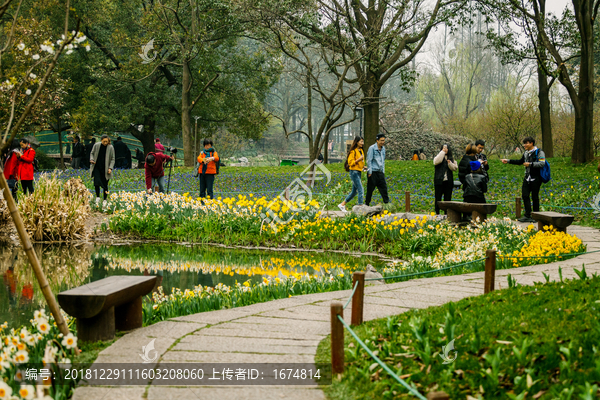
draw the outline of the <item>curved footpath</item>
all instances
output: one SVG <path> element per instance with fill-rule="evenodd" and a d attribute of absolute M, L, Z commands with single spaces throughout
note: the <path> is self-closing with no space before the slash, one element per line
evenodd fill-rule
<path fill-rule="evenodd" d="M 169 363 L 313 363 L 319 342 L 330 332 L 330 304 L 331 300 L 347 301 L 351 290 L 304 295 L 231 309 L 207 312 L 176 318 L 130 332 L 100 353 L 96 363 L 141 363 L 142 348 L 153 339 L 159 356 L 155 362 L 143 365 L 149 367 Z M 484 272 L 461 275 L 418 279 L 393 284 L 366 286 L 365 292 L 364 319 L 369 320 L 399 314 L 413 308 L 424 308 L 483 294 Z M 145 386 L 114 387 L 84 386 L 76 388 L 73 400 L 109 400 L 230 399 L 297 399 L 308 400 L 326 398 L 317 386 L 161 386 L 150 383 Z M 600 271 L 600 255 L 596 253 L 583 255 L 569 260 L 547 264 L 496 271 L 496 289 L 507 288 L 507 275 L 511 274 L 520 285 L 532 285 L 535 281 L 545 282 L 542 271 L 549 275 L 551 280 L 559 280 L 558 267 L 562 267 L 563 278 L 570 279 L 576 277 L 573 267 L 580 268 L 584 263 L 588 275 Z M 572 225 L 568 233 L 577 235 L 587 246 L 588 251 L 600 250 L 600 230 Z M 343 313 L 349 323 L 350 305 Z"/>

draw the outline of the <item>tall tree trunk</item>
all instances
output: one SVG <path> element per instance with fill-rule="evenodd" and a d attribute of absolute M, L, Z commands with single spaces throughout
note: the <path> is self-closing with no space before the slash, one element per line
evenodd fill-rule
<path fill-rule="evenodd" d="M 585 0 L 577 1 L 573 0 L 576 20 L 579 26 L 579 31 L 581 38 L 581 61 L 579 75 L 579 83 L 577 99 L 578 103 L 578 107 L 576 107 L 574 141 L 572 153 L 572 163 L 585 163 L 594 159 L 593 133 L 594 77 L 594 48 L 593 44 L 594 35 L 593 31 L 594 27 L 594 21 L 592 20 L 593 6 L 594 2 L 591 0 Z"/>
<path fill-rule="evenodd" d="M 553 141 L 551 121 L 551 112 L 549 91 L 549 87 L 547 79 L 548 78 L 543 69 L 538 64 L 538 91 L 539 105 L 542 140 L 542 144 L 546 157 L 550 158 L 554 157 L 553 150 Z"/>
<path fill-rule="evenodd" d="M 190 110 L 191 106 L 191 73 L 189 64 L 189 60 L 183 60 L 182 83 L 182 108 L 181 113 L 184 156 L 184 165 L 188 167 L 193 166 L 195 157 L 193 153 L 194 138 L 193 137 L 191 125 L 191 114 Z"/>
<path fill-rule="evenodd" d="M 376 137 L 379 133 L 380 106 L 379 99 L 369 102 L 371 103 L 363 105 L 364 121 L 364 136 L 365 148 L 369 147 L 376 142 Z M 379 88 L 376 92 L 375 96 L 379 98 Z"/>
<path fill-rule="evenodd" d="M 134 126 L 131 130 L 132 135 L 141 142 L 143 147 L 144 155 L 145 156 L 150 152 L 155 152 L 155 143 L 154 141 L 156 120 L 150 115 L 146 115 L 143 122 L 144 130 L 143 132 L 139 132 Z"/>

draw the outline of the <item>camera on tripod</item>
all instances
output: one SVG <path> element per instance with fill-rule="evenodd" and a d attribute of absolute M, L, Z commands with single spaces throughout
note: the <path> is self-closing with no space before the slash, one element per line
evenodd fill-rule
<path fill-rule="evenodd" d="M 171 154 L 176 154 L 178 151 L 178 149 L 174 147 L 169 147 L 168 150 Z"/>

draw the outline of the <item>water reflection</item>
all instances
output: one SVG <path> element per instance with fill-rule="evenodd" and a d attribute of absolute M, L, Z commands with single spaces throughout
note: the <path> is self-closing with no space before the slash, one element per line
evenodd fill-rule
<path fill-rule="evenodd" d="M 165 293 L 170 293 L 174 289 L 192 289 L 197 285 L 214 286 L 220 283 L 231 285 L 249 280 L 256 284 L 264 277 L 281 277 L 335 274 L 342 270 L 350 273 L 355 270 L 364 269 L 368 262 L 378 267 L 384 263 L 380 260 L 370 257 L 354 257 L 350 255 L 300 252 L 277 252 L 238 250 L 169 244 L 152 244 L 97 246 L 89 244 L 76 246 L 60 245 L 36 245 L 35 250 L 54 294 L 61 291 L 113 275 L 158 275 L 157 287 L 162 286 Z M 6 320 L 10 326 L 16 327 L 28 322 L 35 309 L 46 304 L 25 254 L 21 249 L 0 248 L 0 273 L 3 277 L 4 286 L 0 292 L 0 323 Z"/>

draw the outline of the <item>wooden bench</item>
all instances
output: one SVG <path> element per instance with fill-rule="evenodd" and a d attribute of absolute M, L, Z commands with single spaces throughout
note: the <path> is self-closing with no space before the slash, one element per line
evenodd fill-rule
<path fill-rule="evenodd" d="M 490 204 L 468 203 L 452 201 L 438 201 L 439 209 L 446 210 L 448 219 L 450 222 L 459 223 L 461 222 L 461 213 L 471 214 L 473 222 L 478 218 L 482 222 L 487 219 L 487 216 L 494 213 L 497 208 L 497 204 Z"/>
<path fill-rule="evenodd" d="M 58 294 L 58 302 L 67 314 L 77 318 L 77 324 L 78 340 L 84 342 L 94 342 L 100 340 L 112 340 L 115 335 L 115 330 L 126 331 L 142 327 L 142 297 L 154 290 L 157 276 L 121 276 L 108 277 L 85 285 L 62 292 Z"/>
<path fill-rule="evenodd" d="M 554 227 L 558 231 L 567 233 L 567 227 L 571 225 L 574 219 L 574 216 L 555 212 L 533 212 L 531 215 L 532 219 L 536 220 L 538 223 L 538 230 L 543 231 L 545 226 L 550 226 Z"/>

